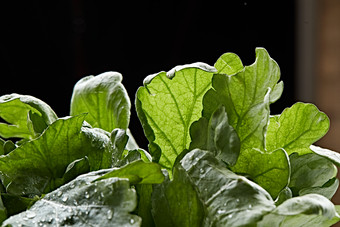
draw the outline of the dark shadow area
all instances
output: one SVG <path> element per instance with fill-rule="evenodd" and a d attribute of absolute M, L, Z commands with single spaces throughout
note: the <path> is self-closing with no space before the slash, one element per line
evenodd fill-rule
<path fill-rule="evenodd" d="M 161 71 L 167 71 L 175 66 L 199 61 L 213 65 L 219 56 L 226 52 L 233 52 L 239 55 L 245 65 L 253 64 L 255 57 L 255 47 L 264 47 L 279 64 L 285 87 L 283 96 L 272 108 L 274 113 L 279 113 L 294 102 L 294 1 L 242 1 L 238 0 L 226 1 L 159 1 L 155 0 L 143 1 L 74 1 L 23 1 L 19 3 L 1 3 L 1 34 L 0 57 L 1 75 L 0 94 L 17 93 L 32 95 L 48 103 L 60 117 L 68 114 L 73 85 L 83 76 L 99 74 L 106 71 L 117 71 L 123 74 L 123 81 L 133 104 L 136 91 L 146 76 Z M 133 106 L 130 127 L 138 143 L 145 148 L 147 143 L 142 133 L 142 129 Z"/>

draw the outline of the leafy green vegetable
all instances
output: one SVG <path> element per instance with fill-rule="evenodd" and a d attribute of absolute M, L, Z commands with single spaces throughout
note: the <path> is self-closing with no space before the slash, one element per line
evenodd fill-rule
<path fill-rule="evenodd" d="M 234 53 L 223 54 L 212 67 L 204 63 L 197 63 L 176 67 L 168 72 L 162 72 L 145 77 L 144 85 L 137 90 L 135 104 L 137 113 L 149 143 L 147 151 L 139 147 L 128 127 L 130 120 L 130 100 L 122 83 L 122 75 L 116 72 L 109 72 L 81 79 L 75 86 L 71 101 L 71 117 L 59 118 L 47 104 L 35 97 L 13 94 L 0 97 L 0 210 L 0 222 L 5 226 L 131 226 L 155 227 L 270 226 L 331 226 L 340 220 L 340 206 L 334 206 L 330 200 L 338 188 L 337 169 L 335 165 L 340 166 L 340 155 L 336 152 L 312 145 L 325 134 L 329 127 L 329 118 L 312 104 L 297 103 L 275 116 L 270 116 L 270 104 L 279 99 L 283 91 L 283 84 L 280 80 L 280 69 L 264 48 L 256 48 L 256 61 L 251 66 L 243 66 L 241 59 Z"/>
<path fill-rule="evenodd" d="M 116 128 L 127 129 L 130 118 L 130 100 L 124 87 L 121 83 L 122 79 L 122 74 L 115 72 L 107 72 L 96 76 L 88 76 L 83 78 L 79 81 L 75 85 L 71 101 L 71 109 L 70 114 L 73 116 L 84 113 L 88 113 L 86 120 L 88 122 L 94 127 L 103 129 L 109 132 Z"/>
<path fill-rule="evenodd" d="M 177 156 L 185 149 L 189 148 L 190 142 L 190 136 L 189 131 L 191 123 L 199 119 L 201 115 L 202 107 L 202 99 L 204 94 L 211 86 L 211 79 L 212 75 L 215 70 L 214 68 L 205 64 L 199 63 L 174 68 L 167 73 L 163 72 L 149 77 L 144 80 L 144 87 L 140 87 L 137 92 L 137 97 L 136 104 L 137 112 L 143 126 L 145 134 L 149 142 L 159 147 L 162 152 L 160 158 L 159 163 L 164 167 L 171 170 Z"/>

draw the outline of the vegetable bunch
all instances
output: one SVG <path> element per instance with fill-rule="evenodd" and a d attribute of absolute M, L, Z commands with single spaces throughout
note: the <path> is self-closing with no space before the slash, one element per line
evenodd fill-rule
<path fill-rule="evenodd" d="M 149 142 L 148 149 L 144 150 L 137 145 L 129 129 L 131 102 L 122 82 L 122 75 L 114 71 L 81 79 L 75 86 L 71 101 L 70 116 L 61 118 L 45 103 L 39 99 L 26 95 L 13 94 L 0 96 L 0 137 L 0 173 L 1 185 L 0 218 L 3 226 L 179 226 L 329 226 L 339 221 L 340 208 L 330 201 L 339 186 L 336 166 L 340 166 L 340 154 L 312 145 L 327 133 L 330 124 L 327 116 L 312 104 L 298 103 L 286 109 L 279 115 L 270 115 L 270 105 L 279 99 L 283 91 L 283 83 L 280 79 L 280 70 L 278 65 L 263 48 L 256 48 L 256 61 L 251 66 L 244 66 L 238 56 L 232 53 L 222 54 L 213 67 L 203 63 L 178 66 L 167 72 L 162 72 L 146 77 L 136 94 L 135 107 L 145 135 Z"/>

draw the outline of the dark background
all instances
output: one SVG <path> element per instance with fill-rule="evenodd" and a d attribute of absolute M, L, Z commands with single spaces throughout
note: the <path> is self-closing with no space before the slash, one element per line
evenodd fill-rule
<path fill-rule="evenodd" d="M 285 88 L 283 96 L 272 108 L 273 113 L 278 113 L 295 102 L 294 90 L 295 32 L 295 6 L 293 0 L 269 1 L 244 1 L 240 0 L 218 1 L 156 1 L 73 1 L 28 1 L 0 3 L 0 33 L 1 37 L 0 52 L 0 95 L 15 93 L 32 95 L 48 103 L 60 117 L 68 115 L 73 86 L 81 78 L 88 75 L 96 75 L 106 71 L 117 71 L 123 74 L 123 83 L 127 90 L 133 104 L 136 90 L 147 75 L 168 70 L 175 66 L 199 61 L 213 65 L 219 56 L 226 52 L 233 52 L 239 55 L 245 65 L 253 64 L 255 57 L 255 47 L 264 47 L 280 66 Z M 144 137 L 133 106 L 130 127 L 138 143 L 145 148 L 147 143 Z"/>

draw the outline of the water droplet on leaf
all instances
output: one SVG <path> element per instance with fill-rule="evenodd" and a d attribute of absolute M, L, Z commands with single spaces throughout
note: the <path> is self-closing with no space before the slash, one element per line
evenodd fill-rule
<path fill-rule="evenodd" d="M 30 218 L 34 218 L 36 215 L 36 213 L 32 211 L 28 211 L 30 210 L 26 211 L 26 217 L 32 219 Z"/>
<path fill-rule="evenodd" d="M 67 195 L 66 197 L 65 195 L 62 199 L 63 202 L 66 202 L 68 199 Z"/>
<path fill-rule="evenodd" d="M 112 219 L 113 215 L 113 211 L 112 210 L 108 210 L 107 213 L 107 219 L 110 220 Z"/>

